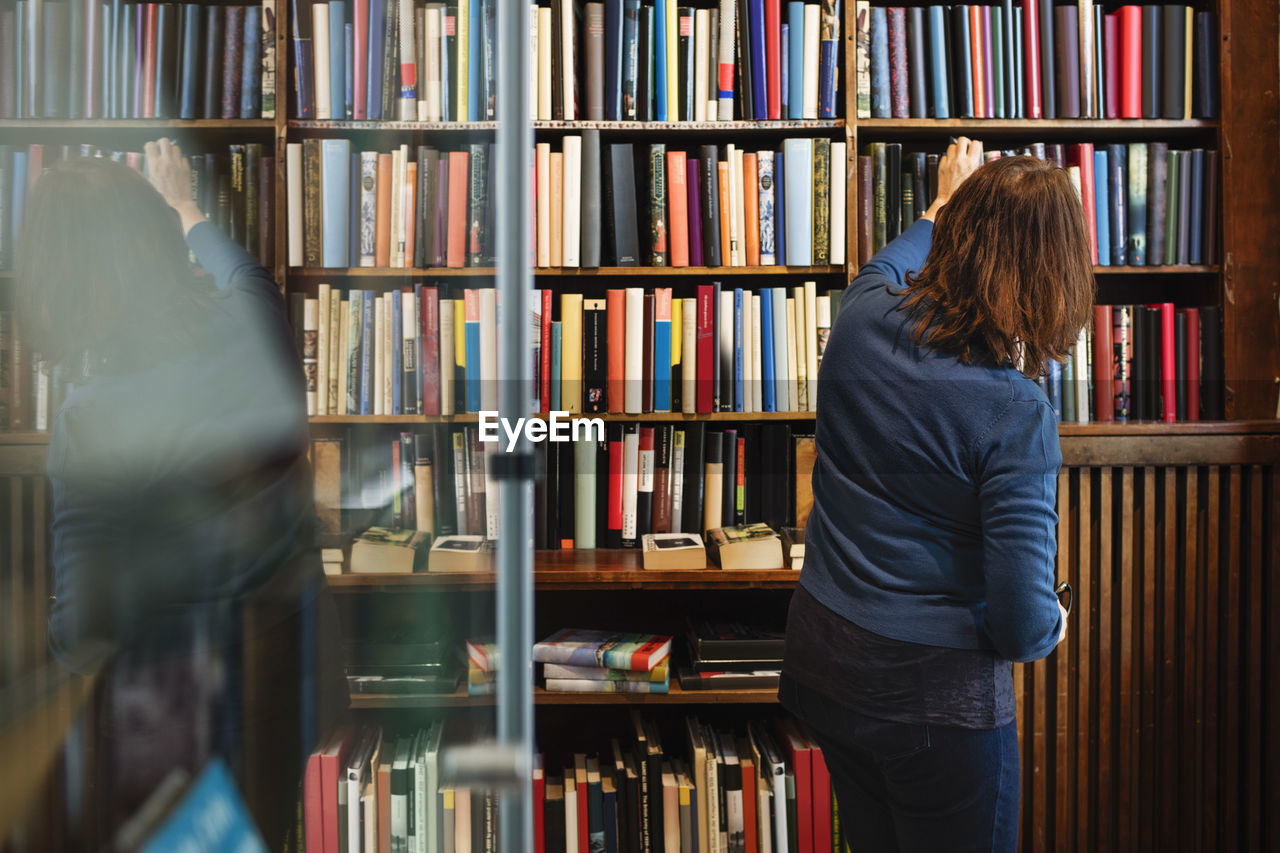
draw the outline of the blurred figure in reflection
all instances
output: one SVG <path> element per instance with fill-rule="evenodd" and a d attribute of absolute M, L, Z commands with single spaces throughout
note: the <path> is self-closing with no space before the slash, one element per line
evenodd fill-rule
<path fill-rule="evenodd" d="M 145 145 L 146 177 L 123 164 L 99 159 L 63 160 L 44 172 L 30 199 L 19 245 L 16 306 L 25 337 L 49 364 L 62 364 L 78 378 L 52 424 L 47 469 L 53 491 L 52 562 L 56 576 L 48 639 L 57 658 L 73 670 L 85 666 L 87 650 L 105 643 L 114 648 L 93 732 L 100 746 L 93 784 L 104 832 L 111 832 L 174 767 L 196 773 L 210 757 L 221 756 L 235 773 L 269 849 L 278 850 L 292 819 L 302 764 L 315 741 L 347 706 L 334 607 L 325 587 L 316 539 L 303 379 L 281 295 L 266 269 L 209 223 L 190 199 L 190 170 L 178 148 L 162 140 Z M 189 249 L 203 270 L 191 267 Z"/>

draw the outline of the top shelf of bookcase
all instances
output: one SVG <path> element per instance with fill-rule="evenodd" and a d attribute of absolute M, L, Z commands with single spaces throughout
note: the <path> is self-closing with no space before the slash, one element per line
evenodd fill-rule
<path fill-rule="evenodd" d="M 935 137 L 945 133 L 966 135 L 971 137 L 1026 138 L 1031 137 L 1053 139 L 1086 137 L 1116 139 L 1128 139 L 1136 136 L 1149 137 L 1156 134 L 1183 135 L 1216 129 L 1220 123 L 1216 120 L 1194 119 L 980 119 L 963 118 L 929 119 L 875 118 L 856 120 L 854 124 L 858 132 L 881 137 Z"/>
<path fill-rule="evenodd" d="M 270 119 L 73 119 L 0 119 L 0 132 L 16 130 L 148 130 L 171 129 L 209 130 L 274 130 L 277 121 Z"/>
<path fill-rule="evenodd" d="M 774 133 L 800 131 L 829 132 L 843 130 L 846 124 L 844 119 L 824 119 L 818 120 L 668 122 L 644 121 L 533 121 L 534 131 L 561 132 L 575 132 L 589 129 L 630 134 L 643 133 L 696 133 L 701 134 L 721 132 L 744 133 Z M 497 121 L 456 122 L 314 120 L 288 120 L 287 128 L 302 130 L 415 132 L 478 133 L 497 131 Z"/>

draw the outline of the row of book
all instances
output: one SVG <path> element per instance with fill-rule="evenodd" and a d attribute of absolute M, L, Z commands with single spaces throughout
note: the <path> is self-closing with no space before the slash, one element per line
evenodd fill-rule
<path fill-rule="evenodd" d="M 269 119 L 275 117 L 275 0 L 247 6 L 204 3 L 130 3 L 93 0 L 21 0 L 0 9 L 0 118 L 138 119 L 153 118 L 208 119 Z"/>
<path fill-rule="evenodd" d="M 1037 143 L 1019 148 L 984 152 L 988 162 L 1004 156 L 1029 155 L 1048 160 L 1067 171 L 1081 198 L 1095 264 L 1102 266 L 1140 266 L 1214 264 L 1218 258 L 1219 152 L 1205 149 L 1174 150 L 1165 142 L 1089 143 Z M 870 143 L 858 158 L 857 215 L 859 226 L 859 260 L 863 263 L 924 213 L 936 195 L 939 154 L 904 150 L 901 143 Z"/>
<path fill-rule="evenodd" d="M 221 149 L 187 156 L 191 169 L 192 197 L 209 220 L 269 268 L 274 264 L 275 159 L 269 146 L 258 143 L 233 143 Z M 33 143 L 24 147 L 0 144 L 0 270 L 11 268 L 15 261 L 14 252 L 23 222 L 27 198 L 44 168 L 53 160 L 77 158 L 105 158 L 125 163 L 140 172 L 144 166 L 143 154 L 135 151 L 108 150 L 93 144 L 52 145 Z"/>
<path fill-rule="evenodd" d="M 545 755 L 535 755 L 532 779 L 534 853 L 677 851 L 843 851 L 849 839 L 840 822 L 823 753 L 801 724 L 792 719 L 752 720 L 738 733 L 688 717 L 667 728 L 633 710 L 624 732 L 597 753 L 573 753 L 553 772 Z M 485 735 L 484 726 L 453 716 L 402 735 L 375 724 L 343 727 L 330 734 L 307 762 L 303 785 L 303 820 L 306 849 L 326 853 L 383 853 L 387 851 L 497 851 L 496 795 L 487 790 L 450 785 L 442 776 L 441 751 Z"/>
<path fill-rule="evenodd" d="M 536 290 L 532 314 L 534 328 L 531 411 L 577 413 L 714 412 L 801 412 L 815 409 L 817 375 L 838 304 L 839 291 L 818 292 L 813 280 L 791 288 L 722 288 L 719 282 L 692 286 L 695 296 L 673 299 L 672 288 L 610 288 L 602 299 L 559 293 L 558 312 L 550 289 Z M 343 291 L 321 282 L 314 297 L 292 292 L 290 310 L 306 376 L 308 409 L 310 415 L 389 415 L 495 411 L 497 407 L 497 292 L 492 288 L 465 288 L 460 299 L 441 298 L 439 286 L 419 286 L 381 293 L 356 289 Z"/>
<path fill-rule="evenodd" d="M 813 437 L 794 434 L 787 423 L 748 423 L 720 431 L 698 422 L 662 425 L 612 424 L 573 440 L 535 443 L 541 474 L 536 481 L 535 546 L 540 549 L 639 548 L 645 534 L 701 533 L 718 528 L 763 523 L 773 531 L 804 526 L 812 500 L 809 479 L 815 455 Z M 431 424 L 392 437 L 357 433 L 313 438 L 311 449 L 319 524 L 329 543 L 372 525 L 425 532 L 435 537 L 466 535 L 497 539 L 499 527 L 497 493 L 491 477 L 491 457 L 499 452 L 497 442 L 481 441 L 478 427 Z"/>
<path fill-rule="evenodd" d="M 1091 0 L 1057 6 L 1050 0 L 1009 0 L 989 5 L 872 6 L 867 0 L 857 0 L 855 69 L 857 118 L 1127 118 L 1166 119 L 1217 118 L 1218 109 L 1217 15 L 1185 5 L 1127 5 L 1108 12 Z"/>
<path fill-rule="evenodd" d="M 70 372 L 61 365 L 50 365 L 29 351 L 16 331 L 13 311 L 0 308 L 0 431 L 47 431 L 74 383 Z"/>

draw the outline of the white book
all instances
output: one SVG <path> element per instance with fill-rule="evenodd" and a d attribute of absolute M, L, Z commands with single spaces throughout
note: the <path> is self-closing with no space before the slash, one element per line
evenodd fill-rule
<path fill-rule="evenodd" d="M 691 414 L 696 412 L 696 389 L 697 367 L 696 349 L 697 337 L 697 300 L 693 298 L 684 298 L 683 302 L 681 335 L 682 339 L 681 364 L 682 370 L 682 412 Z"/>
<path fill-rule="evenodd" d="M 550 122 L 552 114 L 551 94 L 552 54 L 552 9 L 541 5 L 537 11 L 537 99 L 537 120 Z M 545 173 L 540 170 L 540 175 Z"/>
<path fill-rule="evenodd" d="M 643 342 L 643 288 L 628 287 L 625 296 L 624 375 L 624 413 L 629 414 L 639 414 L 642 410 Z"/>
<path fill-rule="evenodd" d="M 577 78 L 574 59 L 576 53 L 575 44 L 576 23 L 574 9 L 574 0 L 559 0 L 559 10 L 562 17 L 561 27 L 562 39 L 562 54 L 561 58 L 562 80 L 561 92 L 563 97 L 563 120 L 572 122 L 577 118 L 575 110 L 575 86 Z"/>
<path fill-rule="evenodd" d="M 735 14 L 736 4 L 735 0 L 720 0 L 719 13 L 719 44 L 718 48 L 719 66 L 718 70 L 733 67 L 735 60 Z M 717 116 L 719 121 L 732 121 L 734 98 L 732 92 L 726 94 L 718 94 L 718 105 Z M 816 64 L 814 81 L 816 97 Z M 717 83 L 717 93 L 721 92 Z M 815 63 L 816 61 L 816 44 L 815 46 Z"/>
<path fill-rule="evenodd" d="M 805 373 L 807 381 L 807 389 L 808 411 L 816 411 L 818 362 L 817 347 L 816 281 L 806 281 L 803 286 L 804 303 Z"/>
<path fill-rule="evenodd" d="M 810 411 L 807 380 L 807 338 L 805 331 L 807 325 L 805 296 L 803 286 L 797 286 L 791 289 L 795 311 L 794 328 L 795 334 L 794 361 L 796 376 L 796 391 L 798 396 L 797 411 Z"/>
<path fill-rule="evenodd" d="M 765 785 L 763 776 L 756 774 L 756 790 L 757 802 L 756 807 L 758 848 L 760 853 L 773 853 L 769 802 L 771 794 Z"/>
<path fill-rule="evenodd" d="M 1089 423 L 1089 378 L 1091 374 L 1084 356 L 1089 350 L 1088 336 L 1085 327 L 1079 333 L 1076 345 L 1071 356 L 1073 360 L 1074 391 L 1076 401 L 1077 423 Z"/>
<path fill-rule="evenodd" d="M 817 357 L 819 371 L 831 331 L 831 297 L 827 295 L 817 297 L 815 301 L 816 313 L 815 317 Z"/>
<path fill-rule="evenodd" d="M 666 5 L 665 20 L 667 33 L 658 35 L 666 40 L 666 54 L 668 58 L 667 90 L 668 117 L 669 121 L 689 120 L 689 116 L 680 114 L 682 100 L 680 96 L 678 75 L 670 72 L 678 67 L 678 21 L 677 0 L 662 0 Z"/>
<path fill-rule="evenodd" d="M 401 293 L 402 336 L 400 340 L 402 372 L 414 372 L 420 351 L 420 314 L 415 293 L 411 291 Z M 402 390 L 401 403 L 402 414 L 418 414 L 417 410 L 411 412 Z M 415 391 L 420 401 L 422 390 L 420 385 Z M 398 376 L 394 381 L 401 382 L 403 376 Z"/>
<path fill-rule="evenodd" d="M 439 380 L 440 410 L 442 415 L 450 415 L 454 413 L 454 375 L 456 362 L 455 347 L 455 299 L 439 299 L 439 339 L 440 349 L 438 362 L 439 368 Z"/>
<path fill-rule="evenodd" d="M 763 300 L 759 294 L 752 294 L 750 298 L 751 304 L 751 321 L 750 330 L 751 336 L 750 383 L 752 406 L 752 412 L 763 412 L 762 349 L 762 310 L 766 310 L 763 305 Z"/>
<path fill-rule="evenodd" d="M 706 800 L 708 807 L 708 822 L 711 850 L 720 851 L 724 850 L 724 840 L 719 831 L 720 822 L 719 791 L 719 761 L 717 757 L 716 739 L 710 735 L 710 728 L 703 728 L 703 738 L 707 748 L 706 761 L 707 787 Z"/>
<path fill-rule="evenodd" d="M 842 266 L 845 262 L 847 237 L 846 230 L 846 206 L 847 142 L 834 142 L 831 146 L 830 191 L 830 263 L 834 266 Z"/>
<path fill-rule="evenodd" d="M 345 353 L 346 360 L 344 375 L 348 381 L 346 394 L 343 405 L 345 413 L 351 415 L 360 414 L 361 398 L 361 385 L 360 376 L 351 374 L 352 366 L 355 362 L 355 355 L 360 351 L 363 332 L 363 307 L 367 292 L 359 290 L 350 291 L 348 302 L 348 310 L 346 325 L 348 332 Z"/>
<path fill-rule="evenodd" d="M 539 99 L 540 41 L 538 35 L 540 8 L 536 3 L 530 3 L 530 50 L 529 54 L 530 64 L 528 71 L 530 89 L 529 93 L 530 119 L 535 122 L 540 119 L 539 108 Z"/>
<path fill-rule="evenodd" d="M 788 398 L 793 411 L 804 411 L 803 406 L 798 394 L 799 362 L 800 351 L 798 347 L 797 324 L 797 307 L 795 298 L 787 298 L 785 302 L 785 323 L 788 364 L 787 369 Z"/>
<path fill-rule="evenodd" d="M 753 316 L 752 309 L 752 294 L 748 291 L 744 291 L 742 298 L 742 321 L 740 333 L 740 342 L 743 362 L 744 398 L 741 402 L 743 413 L 751 413 L 757 411 L 754 407 L 753 383 L 751 379 L 752 343 L 751 333 Z"/>
<path fill-rule="evenodd" d="M 345 329 L 345 302 L 340 291 L 333 289 L 330 295 L 329 318 L 329 332 L 328 383 L 325 389 L 328 396 L 327 407 L 328 414 L 339 414 L 343 411 L 340 407 L 339 387 L 342 364 L 342 355 L 345 351 L 343 333 Z"/>
<path fill-rule="evenodd" d="M 757 165 L 756 174 L 748 177 L 755 183 L 747 190 L 758 194 L 758 225 L 760 249 L 760 264 L 764 266 L 776 265 L 778 241 L 781 236 L 777 231 L 778 211 L 775 202 L 775 187 L 774 150 L 763 150 L 757 153 Z"/>
<path fill-rule="evenodd" d="M 684 486 L 683 477 L 685 446 L 685 432 L 683 428 L 676 428 L 673 433 L 670 480 L 671 498 L 671 525 L 673 534 L 682 532 L 683 497 Z"/>
<path fill-rule="evenodd" d="M 718 344 L 720 380 L 720 410 L 734 411 L 734 373 L 733 369 L 734 347 L 734 295 L 732 289 L 723 289 L 720 295 L 719 316 L 720 324 Z"/>
<path fill-rule="evenodd" d="M 384 295 L 382 354 L 384 367 L 382 380 L 383 408 L 384 414 L 397 414 L 393 410 L 393 385 L 398 379 L 394 372 L 393 352 L 400 346 L 401 329 L 394 326 L 393 302 L 397 295 L 393 292 Z"/>
<path fill-rule="evenodd" d="M 566 851 L 579 851 L 578 831 L 579 827 L 578 814 L 578 799 L 576 791 L 576 785 L 570 788 L 571 774 L 566 770 L 565 779 L 565 793 L 564 802 Z"/>
<path fill-rule="evenodd" d="M 803 92 L 802 117 L 806 119 L 818 119 L 818 69 L 820 48 L 819 41 L 819 8 L 817 4 L 809 3 L 804 6 L 804 27 Z"/>
<path fill-rule="evenodd" d="M 865 38 L 860 34 L 856 42 L 854 72 L 856 91 L 856 118 L 861 119 L 870 118 L 870 44 L 869 33 L 870 11 L 870 0 L 855 0 L 855 20 L 864 21 L 868 27 Z"/>
<path fill-rule="evenodd" d="M 495 442 L 485 442 L 483 446 L 483 462 L 484 466 L 485 496 L 486 539 L 493 540 L 498 539 L 500 524 L 500 493 L 497 481 L 493 478 L 494 460 L 499 451 L 499 445 Z"/>
<path fill-rule="evenodd" d="M 728 168 L 728 189 L 729 211 L 721 211 L 721 216 L 727 218 L 729 225 L 729 257 L 724 260 L 726 266 L 739 266 L 742 262 L 741 245 L 739 241 L 738 214 L 739 183 L 736 179 L 737 148 L 733 143 L 727 143 L 726 148 L 726 161 Z"/>
<path fill-rule="evenodd" d="M 580 217 L 581 195 L 581 160 L 582 136 L 566 136 L 563 141 L 562 212 L 562 257 L 561 266 L 566 267 L 580 267 L 580 246 L 581 226 Z"/>
<path fill-rule="evenodd" d="M 423 769 L 424 784 L 423 795 L 417 803 L 420 819 L 419 827 L 425 827 L 425 832 L 419 830 L 419 853 L 440 853 L 439 837 L 440 833 L 438 829 L 441 818 L 438 794 L 439 790 L 439 755 L 443 725 L 440 720 L 432 722 L 423 741 L 420 756 L 420 765 Z"/>
<path fill-rule="evenodd" d="M 551 238 L 550 179 L 550 143 L 538 142 L 535 149 L 536 199 L 536 267 L 549 267 L 551 255 L 550 242 Z"/>
<path fill-rule="evenodd" d="M 440 50 L 442 9 L 438 7 L 427 7 L 425 11 L 425 21 L 426 75 L 424 83 L 425 89 L 425 117 L 427 121 L 442 121 L 441 103 Z"/>
<path fill-rule="evenodd" d="M 314 97 L 315 115 L 318 120 L 332 119 L 330 91 L 330 76 L 329 7 L 327 2 L 312 3 L 313 13 L 313 39 Z"/>
<path fill-rule="evenodd" d="M 694 120 L 700 122 L 705 121 L 707 116 L 707 103 L 708 99 L 710 34 L 709 29 L 709 9 L 696 9 L 694 19 L 695 32 L 694 73 Z"/>
<path fill-rule="evenodd" d="M 373 381 L 371 391 L 373 395 L 373 415 L 380 415 L 388 414 L 383 407 L 383 390 L 385 364 L 383 354 L 383 345 L 385 337 L 384 321 L 385 309 L 385 302 L 381 294 L 375 296 L 373 329 L 374 339 L 371 349 L 374 358 Z"/>
<path fill-rule="evenodd" d="M 480 353 L 481 409 L 493 411 L 498 409 L 497 356 L 496 303 L 496 290 L 491 287 L 479 289 L 480 326 L 479 331 Z"/>
<path fill-rule="evenodd" d="M 637 507 L 639 480 L 639 467 L 638 430 L 632 425 L 628 425 L 623 438 L 623 465 L 622 488 L 623 505 L 622 538 L 624 542 L 637 540 Z"/>
<path fill-rule="evenodd" d="M 303 348 L 302 357 L 306 386 L 307 414 L 312 417 L 318 413 L 317 374 L 318 299 L 308 298 L 304 300 L 303 327 Z M 46 407 L 37 403 L 37 417 L 43 414 Z M 37 430 L 41 427 L 37 424 Z"/>
<path fill-rule="evenodd" d="M 454 853 L 472 853 L 473 847 L 473 829 L 471 817 L 472 808 L 471 803 L 472 792 L 466 788 L 460 787 L 455 790 L 454 801 L 455 805 L 454 822 Z"/>
<path fill-rule="evenodd" d="M 745 195 L 747 184 L 744 179 L 743 150 L 735 147 L 731 164 L 731 198 L 733 209 L 733 216 L 732 223 L 735 230 L 735 240 L 737 247 L 737 264 L 746 266 L 745 213 Z"/>
<path fill-rule="evenodd" d="M 349 352 L 350 344 L 349 332 L 350 324 L 348 320 L 350 313 L 350 304 L 349 299 L 342 299 L 340 303 L 338 321 L 339 332 L 338 336 L 339 344 L 336 355 L 336 370 L 331 364 L 331 371 L 337 375 L 336 401 L 332 411 L 336 414 L 351 414 L 347 407 L 347 400 L 349 376 Z"/>
<path fill-rule="evenodd" d="M 377 178 L 378 160 L 378 151 L 362 151 L 360 155 L 361 176 L 360 181 L 360 203 L 359 258 L 358 265 L 362 267 L 373 267 L 376 263 Z"/>
<path fill-rule="evenodd" d="M 773 314 L 772 319 L 774 339 L 774 363 L 776 410 L 780 412 L 795 411 L 794 404 L 790 397 L 790 386 L 788 379 L 789 359 L 788 355 L 786 321 L 786 305 L 785 288 L 775 287 L 771 289 Z"/>
<path fill-rule="evenodd" d="M 316 358 L 316 378 L 315 415 L 326 415 L 330 413 L 328 409 L 328 392 L 330 341 L 329 327 L 330 297 L 331 286 L 325 282 L 317 285 L 316 335 L 317 339 Z"/>
<path fill-rule="evenodd" d="M 405 224 L 404 215 L 405 175 L 408 153 L 407 143 L 392 152 L 393 158 L 390 236 L 392 249 L 390 263 L 394 267 L 401 268 L 405 266 Z"/>
<path fill-rule="evenodd" d="M 416 62 L 413 61 L 417 54 L 414 26 L 414 0 L 399 0 L 398 33 L 401 62 L 399 71 L 394 78 L 399 81 L 399 118 L 403 121 L 413 121 L 416 117 L 417 106 L 416 85 Z"/>
<path fill-rule="evenodd" d="M 286 143 L 287 196 L 287 243 L 288 265 L 292 267 L 303 266 L 303 208 L 302 147 L 301 143 Z"/>

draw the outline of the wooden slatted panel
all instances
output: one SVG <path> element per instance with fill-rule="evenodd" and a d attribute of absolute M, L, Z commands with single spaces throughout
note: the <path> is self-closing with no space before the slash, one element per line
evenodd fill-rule
<path fill-rule="evenodd" d="M 1155 848 L 1153 841 L 1156 785 L 1154 743 L 1155 719 L 1155 653 L 1156 629 L 1155 625 L 1156 521 L 1155 468 L 1147 466 L 1142 471 L 1142 527 L 1136 541 L 1141 549 L 1140 600 L 1135 617 L 1142 630 L 1139 639 L 1141 651 L 1141 713 L 1135 721 L 1135 742 L 1131 751 L 1133 771 L 1134 801 L 1139 804 L 1138 831 L 1139 848 L 1146 853 L 1152 853 Z"/>
<path fill-rule="evenodd" d="M 1219 571 L 1221 516 L 1221 488 L 1222 482 L 1220 466 L 1214 465 L 1209 468 L 1206 500 L 1206 572 L 1202 591 L 1206 617 L 1204 635 L 1201 643 L 1203 683 L 1200 699 L 1203 710 L 1204 751 L 1203 794 L 1201 801 L 1204 812 L 1203 833 L 1199 850 L 1213 850 L 1217 848 L 1219 794 L 1217 764 L 1219 732 L 1218 694 L 1219 672 L 1219 589 L 1220 575 Z"/>
<path fill-rule="evenodd" d="M 1202 801 L 1202 765 L 1199 758 L 1201 744 L 1199 698 L 1201 691 L 1197 639 L 1201 629 L 1201 601 L 1197 561 L 1201 552 L 1198 548 L 1202 515 L 1198 501 L 1200 469 L 1194 466 L 1185 470 L 1184 492 L 1181 496 L 1183 550 L 1181 556 L 1183 576 L 1179 585 L 1182 597 L 1182 678 L 1180 696 L 1179 781 L 1179 838 L 1184 846 L 1199 837 L 1200 805 Z"/>
<path fill-rule="evenodd" d="M 1074 731 L 1080 734 L 1075 740 L 1075 812 L 1072 821 L 1077 833 L 1075 847 L 1085 849 L 1096 849 L 1094 815 L 1092 800 L 1095 791 L 1091 763 L 1095 760 L 1097 745 L 1096 729 L 1093 724 L 1092 704 L 1094 696 L 1093 667 L 1093 641 L 1096 614 L 1092 606 L 1095 575 L 1093 568 L 1095 564 L 1092 506 L 1092 472 L 1085 468 L 1071 471 L 1075 500 L 1073 515 L 1076 538 L 1076 559 L 1071 568 L 1070 577 L 1075 597 L 1072 609 L 1072 638 L 1076 645 L 1075 705 L 1076 713 Z"/>
<path fill-rule="evenodd" d="M 1157 752 L 1152 761 L 1159 784 L 1158 814 L 1171 817 L 1177 815 L 1177 787 L 1178 773 L 1177 668 L 1176 664 L 1178 591 L 1180 587 L 1177 576 L 1178 540 L 1179 528 L 1176 515 L 1177 469 L 1168 466 L 1162 470 L 1158 479 L 1161 500 L 1160 571 L 1159 575 L 1160 639 L 1158 682 L 1158 709 Z M 1161 820 L 1156 825 L 1158 846 L 1162 851 L 1176 848 L 1177 821 Z"/>
<path fill-rule="evenodd" d="M 1241 544 L 1235 532 L 1239 530 L 1242 517 L 1242 473 L 1239 464 L 1229 467 L 1226 500 L 1227 535 L 1225 539 L 1226 555 L 1223 570 L 1225 584 L 1223 629 L 1225 638 L 1222 661 L 1224 674 L 1222 724 L 1222 752 L 1219 850 L 1239 850 L 1238 843 L 1240 741 L 1239 720 L 1241 683 L 1240 674 L 1240 624 L 1238 607 L 1241 575 L 1240 570 Z M 1228 618 L 1227 614 L 1233 614 L 1238 618 Z"/>
<path fill-rule="evenodd" d="M 1247 526 L 1240 530 L 1253 533 L 1245 540 L 1250 547 L 1240 608 L 1242 615 L 1246 615 L 1244 651 L 1246 664 L 1245 677 L 1243 744 L 1244 768 L 1242 787 L 1244 793 L 1243 838 L 1244 849 L 1261 850 L 1261 792 L 1263 788 L 1262 761 L 1263 750 L 1261 720 L 1262 705 L 1262 686 L 1264 679 L 1262 625 L 1263 579 L 1267 576 L 1264 562 L 1263 503 L 1264 469 L 1254 464 L 1248 468 L 1248 509 Z"/>
<path fill-rule="evenodd" d="M 1114 738 L 1114 773 L 1116 794 L 1117 848 L 1126 852 L 1135 849 L 1132 827 L 1136 803 L 1133 796 L 1132 730 L 1136 716 L 1133 701 L 1136 694 L 1133 667 L 1135 659 L 1134 639 L 1138 635 L 1134 623 L 1134 509 L 1132 497 L 1134 493 L 1134 470 L 1126 467 L 1120 470 L 1119 491 L 1120 508 L 1119 549 L 1119 573 L 1116 579 L 1119 589 L 1117 632 L 1119 636 L 1118 730 Z"/>
<path fill-rule="evenodd" d="M 1068 707 L 1070 700 L 1071 670 L 1074 662 L 1071 653 L 1071 642 L 1061 642 L 1049 659 L 1053 663 L 1054 686 L 1053 729 L 1055 748 L 1051 753 L 1053 760 L 1053 840 L 1072 846 L 1074 820 L 1069 813 L 1068 801 L 1071 796 L 1071 753 L 1078 746 L 1070 736 Z M 1059 519 L 1057 534 L 1058 544 L 1058 579 L 1068 579 L 1071 562 L 1072 515 L 1070 511 L 1069 471 L 1064 468 L 1059 473 L 1058 482 L 1057 511 Z"/>
<path fill-rule="evenodd" d="M 1115 813 L 1117 801 L 1113 759 L 1116 742 L 1113 726 L 1116 718 L 1112 677 L 1115 671 L 1113 650 L 1114 604 L 1113 562 L 1114 558 L 1113 471 L 1111 467 L 1102 467 L 1097 474 L 1098 511 L 1095 522 L 1099 541 L 1096 575 L 1098 579 L 1098 625 L 1096 639 L 1098 666 L 1097 697 L 1098 708 L 1097 791 L 1097 851 L 1114 851 Z"/>

